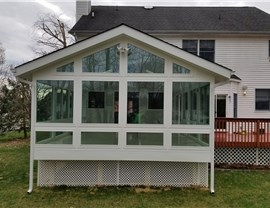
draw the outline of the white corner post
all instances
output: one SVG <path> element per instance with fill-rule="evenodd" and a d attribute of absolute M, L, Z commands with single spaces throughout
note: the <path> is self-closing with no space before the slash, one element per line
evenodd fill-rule
<path fill-rule="evenodd" d="M 27 192 L 27 193 L 31 194 L 33 189 L 34 167 L 34 149 L 35 133 L 34 126 L 36 111 L 36 104 L 35 100 L 36 96 L 36 86 L 33 82 L 31 85 L 31 128 L 30 145 L 30 151 L 29 168 L 29 188 Z"/>

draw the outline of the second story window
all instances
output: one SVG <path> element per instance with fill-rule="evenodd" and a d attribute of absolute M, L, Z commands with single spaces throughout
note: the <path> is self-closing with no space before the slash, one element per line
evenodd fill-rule
<path fill-rule="evenodd" d="M 270 110 L 270 89 L 255 89 L 255 109 L 258 110 Z"/>
<path fill-rule="evenodd" d="M 210 61 L 214 62 L 215 58 L 215 41 L 213 40 L 183 40 L 182 48 L 187 51 L 194 54 L 199 56 Z"/>

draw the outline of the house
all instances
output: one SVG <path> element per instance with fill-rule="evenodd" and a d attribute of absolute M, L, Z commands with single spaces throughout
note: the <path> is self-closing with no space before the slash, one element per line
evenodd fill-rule
<path fill-rule="evenodd" d="M 77 38 L 78 43 L 16 67 L 16 76 L 32 85 L 32 114 L 29 193 L 33 187 L 33 162 L 38 160 L 38 186 L 60 185 L 77 186 L 112 185 L 197 186 L 208 187 L 208 166 L 210 163 L 210 191 L 214 193 L 214 126 L 215 108 L 218 116 L 248 116 L 267 116 L 266 106 L 265 95 L 268 87 L 263 84 L 267 78 L 268 56 L 270 21 L 269 15 L 255 8 L 246 7 L 242 8 L 154 7 L 143 8 L 139 7 L 91 7 L 91 1 L 77 1 L 77 22 L 70 32 Z M 263 74 L 256 80 L 257 70 Z"/>

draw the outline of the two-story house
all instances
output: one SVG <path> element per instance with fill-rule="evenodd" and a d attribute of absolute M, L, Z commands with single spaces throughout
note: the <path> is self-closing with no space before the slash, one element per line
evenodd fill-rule
<path fill-rule="evenodd" d="M 117 7 L 91 6 L 91 2 L 79 0 L 77 4 L 77 22 L 70 32 L 77 38 L 78 43 L 16 67 L 16 76 L 32 85 L 32 103 L 30 169 L 29 192 L 33 189 L 33 168 L 34 160 L 38 160 L 38 185 L 43 186 L 61 185 L 78 186 L 113 185 L 198 186 L 208 187 L 208 168 L 210 163 L 210 191 L 214 193 L 214 126 L 215 108 L 218 116 L 259 117 L 269 116 L 269 102 L 267 82 L 269 60 L 268 56 L 270 31 L 270 15 L 255 8 L 226 8 L 170 7 Z"/>

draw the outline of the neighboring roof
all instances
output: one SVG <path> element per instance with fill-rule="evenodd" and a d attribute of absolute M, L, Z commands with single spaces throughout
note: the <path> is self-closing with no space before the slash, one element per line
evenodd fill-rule
<path fill-rule="evenodd" d="M 108 30 L 94 36 L 78 42 L 72 45 L 65 48 L 51 53 L 16 67 L 15 70 L 16 70 L 15 74 L 17 77 L 24 78 L 31 80 L 32 72 L 44 69 L 49 66 L 57 63 L 66 59 L 70 59 L 79 54 L 89 51 L 89 47 L 90 48 L 110 40 L 120 41 L 122 37 L 129 38 L 134 40 L 139 41 L 152 47 L 162 51 L 181 60 L 192 64 L 214 75 L 216 79 L 216 82 L 220 82 L 229 79 L 231 75 L 232 70 L 218 64 L 211 62 L 185 51 L 178 47 L 168 43 L 155 37 L 124 24 L 120 25 Z"/>
<path fill-rule="evenodd" d="M 82 16 L 78 22 L 74 26 L 69 33 L 96 33 L 104 31 L 123 23 L 148 33 L 166 33 L 189 32 L 201 32 L 224 33 L 265 33 L 270 34 L 270 15 L 254 7 L 154 7 L 151 9 L 146 9 L 143 7 L 121 6 L 92 6 L 92 13 L 86 16 Z"/>

